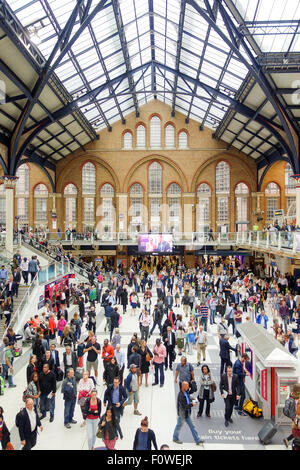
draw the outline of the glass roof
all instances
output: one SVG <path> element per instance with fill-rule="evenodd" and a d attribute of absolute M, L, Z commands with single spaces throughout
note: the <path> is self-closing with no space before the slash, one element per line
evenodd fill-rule
<path fill-rule="evenodd" d="M 82 32 L 55 69 L 55 73 L 74 100 L 101 85 L 107 85 L 103 91 L 91 99 L 82 99 L 77 106 L 95 130 L 100 130 L 133 111 L 138 112 L 139 106 L 156 97 L 177 110 L 211 128 L 216 129 L 232 106 L 229 98 L 237 96 L 249 72 L 247 67 L 223 39 L 196 10 L 192 4 L 178 0 L 108 0 Z M 298 32 L 300 13 L 300 0 L 230 0 L 241 17 L 248 32 L 261 52 L 291 52 L 300 50 L 300 36 Z M 48 59 L 77 3 L 73 0 L 6 0 L 9 5 L 43 56 Z M 217 25 L 226 37 L 231 38 L 217 2 L 196 0 L 196 4 L 209 16 L 208 2 L 217 18 Z M 75 21 L 70 38 L 81 28 L 82 22 L 101 2 L 84 0 Z M 227 9 L 233 24 L 240 27 L 231 10 Z M 246 51 L 240 46 L 240 53 L 249 61 Z M 253 53 L 253 43 L 249 42 L 248 46 Z M 201 83 L 212 88 L 203 88 Z M 90 10 L 84 11 L 88 4 Z M 123 80 L 117 80 L 123 74 Z M 238 139 L 235 146 L 240 146 Z"/>

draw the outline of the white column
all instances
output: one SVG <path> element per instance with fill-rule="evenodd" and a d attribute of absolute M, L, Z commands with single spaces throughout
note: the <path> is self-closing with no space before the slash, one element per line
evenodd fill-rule
<path fill-rule="evenodd" d="M 296 189 L 296 225 L 299 226 L 300 226 L 300 184 L 297 184 Z M 298 182 L 296 183 L 300 183 L 298 179 Z"/>
<path fill-rule="evenodd" d="M 16 181 L 19 178 L 15 176 L 2 176 L 1 178 L 4 182 L 5 187 L 6 203 L 6 249 L 9 254 L 13 254 L 13 241 L 14 219 L 14 192 Z"/>

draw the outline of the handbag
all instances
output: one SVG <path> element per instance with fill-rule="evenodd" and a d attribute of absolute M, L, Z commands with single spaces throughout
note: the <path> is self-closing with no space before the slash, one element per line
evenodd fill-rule
<path fill-rule="evenodd" d="M 216 383 L 213 381 L 211 385 L 212 387 L 212 391 L 215 392 L 216 392 L 217 388 Z"/>
<path fill-rule="evenodd" d="M 23 392 L 22 396 L 22 400 L 25 404 L 27 397 L 27 390 L 26 388 Z"/>
<path fill-rule="evenodd" d="M 98 428 L 97 435 L 96 433 L 97 438 L 104 439 L 104 430 L 103 428 L 105 427 L 99 426 Z"/>
<path fill-rule="evenodd" d="M 147 352 L 145 359 L 146 359 L 146 362 L 150 362 L 151 361 L 151 357 L 149 353 Z"/>

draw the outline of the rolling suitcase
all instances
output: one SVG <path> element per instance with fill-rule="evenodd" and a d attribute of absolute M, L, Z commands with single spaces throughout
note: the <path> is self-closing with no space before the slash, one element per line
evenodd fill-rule
<path fill-rule="evenodd" d="M 275 424 L 271 421 L 268 421 L 259 432 L 258 435 L 260 441 L 263 445 L 267 445 L 271 443 L 273 437 L 276 433 L 278 429 L 277 428 Z"/>

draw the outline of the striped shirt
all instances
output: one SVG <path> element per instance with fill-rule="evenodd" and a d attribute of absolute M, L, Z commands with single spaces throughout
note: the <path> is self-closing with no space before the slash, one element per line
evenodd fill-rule
<path fill-rule="evenodd" d="M 208 307 L 204 305 L 201 305 L 200 308 L 200 312 L 201 318 L 208 318 Z"/>

